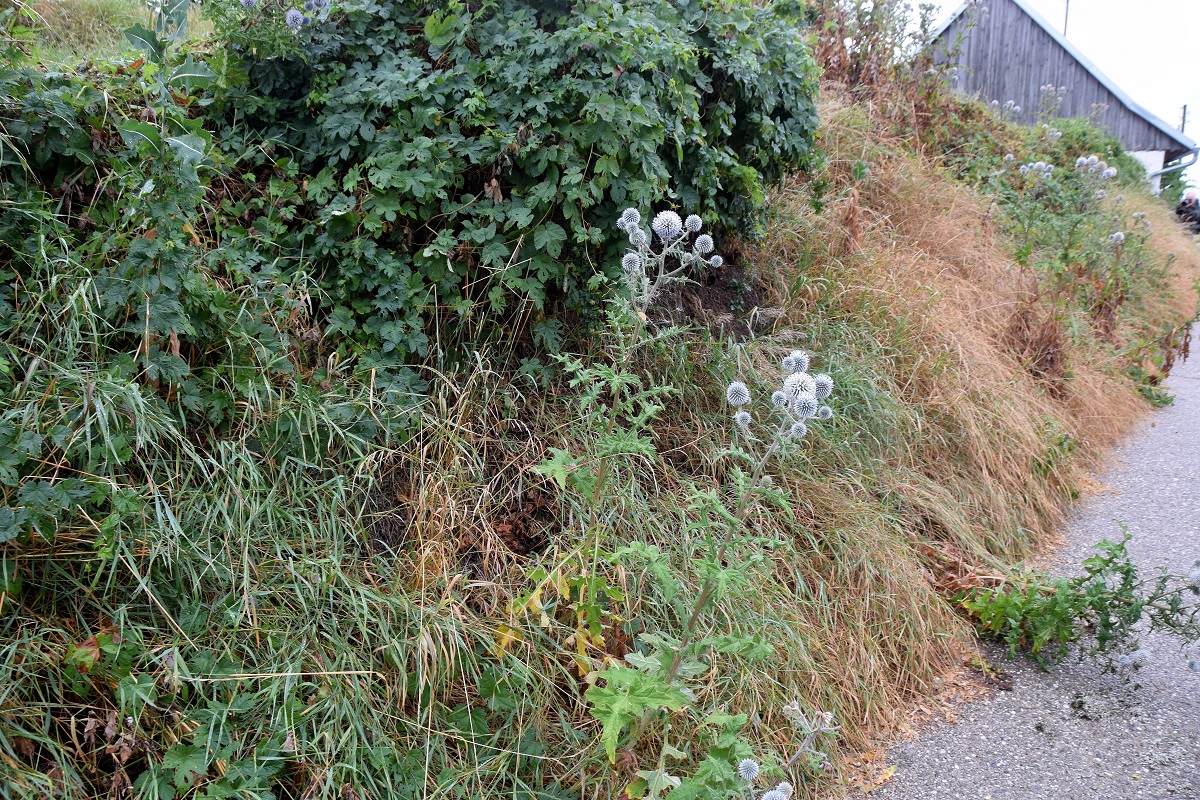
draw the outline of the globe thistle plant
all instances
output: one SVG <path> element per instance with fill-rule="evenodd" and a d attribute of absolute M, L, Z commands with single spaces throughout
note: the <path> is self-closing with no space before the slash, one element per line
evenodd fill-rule
<path fill-rule="evenodd" d="M 738 381 L 734 381 L 726 388 L 726 399 L 731 405 L 740 407 L 746 405 L 750 402 L 750 394 L 748 388 L 745 383 Z"/>
<path fill-rule="evenodd" d="M 779 388 L 770 394 L 771 409 L 777 416 L 777 425 L 763 462 L 778 448 L 789 442 L 798 441 L 806 436 L 813 421 L 830 421 L 834 415 L 832 408 L 820 402 L 832 396 L 835 381 L 825 373 L 814 376 L 805 371 L 810 364 L 810 355 L 797 349 L 784 357 L 782 363 L 784 373 Z M 746 384 L 736 380 L 726 388 L 726 400 L 739 409 L 738 415 L 745 412 L 752 401 L 752 396 Z M 747 434 L 751 433 L 748 421 L 738 424 Z"/>
<path fill-rule="evenodd" d="M 737 768 L 738 774 L 743 781 L 752 782 L 756 779 L 760 772 L 760 767 L 758 763 L 752 759 L 747 758 L 740 761 Z"/>
<path fill-rule="evenodd" d="M 305 16 L 299 9 L 289 9 L 285 15 L 285 24 L 294 31 L 297 30 L 304 25 Z"/>
<path fill-rule="evenodd" d="M 719 255 L 709 255 L 716 247 L 711 235 L 699 233 L 703 226 L 703 220 L 693 213 L 683 220 L 675 211 L 665 210 L 655 215 L 651 221 L 649 234 L 642 226 L 643 217 L 637 209 L 627 208 L 618 219 L 616 225 L 624 233 L 633 249 L 622 260 L 622 267 L 632 309 L 643 317 L 667 285 L 688 281 L 688 272 L 697 268 L 718 268 L 724 263 Z"/>

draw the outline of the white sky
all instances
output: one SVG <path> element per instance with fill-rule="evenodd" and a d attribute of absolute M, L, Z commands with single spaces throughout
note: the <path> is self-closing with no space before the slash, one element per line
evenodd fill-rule
<path fill-rule="evenodd" d="M 1067 39 L 1135 101 L 1173 127 L 1180 126 L 1182 106 L 1188 104 L 1188 117 L 1185 134 L 1200 143 L 1200 0 L 1070 0 Z M 1027 4 L 1061 34 L 1067 0 L 1026 0 Z M 941 21 L 960 5 L 961 0 L 939 0 L 937 18 Z M 1193 185 L 1200 185 L 1200 164 L 1185 171 Z"/>

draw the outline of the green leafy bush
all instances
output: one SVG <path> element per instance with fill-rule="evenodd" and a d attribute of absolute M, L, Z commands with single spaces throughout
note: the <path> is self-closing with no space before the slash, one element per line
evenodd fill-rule
<path fill-rule="evenodd" d="M 326 289 L 338 300 L 326 318 L 331 331 L 353 332 L 366 351 L 378 349 L 386 362 L 410 357 L 453 348 L 467 330 L 476 340 L 492 318 L 539 318 L 554 307 L 594 313 L 596 299 L 588 280 L 617 262 L 618 242 L 607 223 L 621 208 L 670 200 L 725 232 L 754 233 L 768 184 L 812 159 L 817 74 L 792 3 L 665 2 L 538 4 L 509 0 L 479 4 L 353 0 L 326 21 L 304 30 L 306 60 L 287 55 L 255 60 L 244 47 L 242 65 L 222 61 L 222 81 L 247 84 L 213 105 L 226 127 L 220 136 L 229 157 L 247 166 L 265 165 L 302 190 L 284 200 L 292 222 L 271 232 L 279 245 L 315 259 Z M 552 340 L 552 323 L 542 323 L 534 336 Z"/>
<path fill-rule="evenodd" d="M 1059 663 L 1068 655 L 1073 644 L 1087 638 L 1088 645 L 1079 649 L 1080 655 L 1105 658 L 1114 663 L 1124 663 L 1120 651 L 1136 648 L 1137 624 L 1146 619 L 1150 629 L 1171 632 L 1188 645 L 1200 639 L 1200 606 L 1188 599 L 1198 591 L 1196 573 L 1184 580 L 1164 572 L 1148 578 L 1140 575 L 1125 546 L 1131 537 L 1127 534 L 1120 542 L 1104 541 L 1095 546 L 1098 553 L 1083 560 L 1083 574 L 1070 578 L 1031 574 L 994 589 L 976 589 L 960 599 L 961 605 L 977 622 L 983 633 L 1004 641 L 1012 656 L 1023 649 L 1045 668 Z"/>

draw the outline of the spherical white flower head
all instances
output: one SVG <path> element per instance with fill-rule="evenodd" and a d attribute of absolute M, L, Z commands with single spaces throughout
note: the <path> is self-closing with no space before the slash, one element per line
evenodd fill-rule
<path fill-rule="evenodd" d="M 714 243 L 712 237 L 706 234 L 702 234 L 697 237 L 693 247 L 696 252 L 702 255 L 709 253 L 714 249 Z"/>
<path fill-rule="evenodd" d="M 802 421 L 795 421 L 790 427 L 788 431 L 789 438 L 794 439 L 801 439 L 806 435 L 808 430 L 806 424 Z"/>
<path fill-rule="evenodd" d="M 1139 220 L 1143 219 L 1147 217 L 1147 212 L 1134 212 L 1131 217 L 1135 220 Z"/>
<path fill-rule="evenodd" d="M 732 405 L 736 407 L 745 405 L 750 402 L 750 395 L 747 385 L 739 381 L 734 381 L 727 387 L 726 394 L 727 401 Z"/>
<path fill-rule="evenodd" d="M 1023 165 L 1019 167 L 1019 172 L 1022 176 L 1028 174 L 1029 170 L 1029 165 Z"/>
<path fill-rule="evenodd" d="M 639 248 L 645 246 L 648 241 L 647 235 L 642 228 L 635 226 L 628 227 L 628 236 L 630 243 Z"/>
<path fill-rule="evenodd" d="M 297 30 L 304 24 L 304 14 L 300 11 L 296 9 L 289 9 L 285 15 L 285 22 L 290 29 Z"/>
<path fill-rule="evenodd" d="M 1076 159 L 1075 165 L 1077 169 L 1082 169 L 1087 163 L 1086 157 L 1081 156 Z"/>
<path fill-rule="evenodd" d="M 689 214 L 684 221 L 684 228 L 691 233 L 695 233 L 701 230 L 703 224 L 701 218 L 695 214 Z"/>
<path fill-rule="evenodd" d="M 1099 164 L 1099 159 L 1095 154 L 1090 156 L 1085 159 L 1087 165 L 1092 166 Z"/>
<path fill-rule="evenodd" d="M 1042 161 L 1038 161 L 1034 163 L 1034 168 L 1039 171 L 1045 170 L 1047 166 L 1046 162 Z"/>
<path fill-rule="evenodd" d="M 1106 196 L 1106 192 L 1102 189 L 1096 191 L 1095 195 L 1097 199 L 1102 199 Z"/>
<path fill-rule="evenodd" d="M 787 800 L 786 796 L 774 789 L 764 793 L 759 800 Z"/>
<path fill-rule="evenodd" d="M 785 372 L 790 374 L 807 371 L 810 361 L 808 354 L 800 350 L 794 350 L 782 360 L 782 366 Z"/>
<path fill-rule="evenodd" d="M 759 774 L 760 770 L 759 764 L 752 759 L 747 758 L 740 761 L 737 768 L 738 774 L 744 781 L 750 782 L 756 779 Z"/>
<path fill-rule="evenodd" d="M 640 256 L 635 253 L 627 253 L 622 259 L 622 267 L 625 272 L 630 274 L 640 272 L 642 265 L 642 261 Z"/>
<path fill-rule="evenodd" d="M 1134 667 L 1140 668 L 1145 666 L 1149 659 L 1149 653 L 1144 648 L 1140 648 L 1131 653 L 1130 656 L 1131 662 Z"/>
<path fill-rule="evenodd" d="M 820 373 L 813 377 L 814 385 L 814 393 L 819 400 L 823 400 L 831 396 L 834 388 L 834 381 L 828 374 Z"/>
<path fill-rule="evenodd" d="M 816 392 L 815 380 L 811 376 L 804 372 L 796 372 L 789 375 L 784 379 L 783 388 L 790 396 L 794 397 L 800 394 L 810 394 L 815 396 Z"/>
<path fill-rule="evenodd" d="M 710 266 L 715 269 L 719 269 L 723 264 L 723 258 L 719 255 L 713 255 L 709 260 Z"/>
<path fill-rule="evenodd" d="M 1015 159 L 1015 155 L 1011 153 L 1007 153 L 1002 160 L 1006 163 L 1012 163 Z"/>
<path fill-rule="evenodd" d="M 1123 232 L 1118 231 L 1110 235 L 1109 240 L 1115 244 L 1119 244 L 1123 242 L 1125 238 L 1125 236 Z"/>
<path fill-rule="evenodd" d="M 784 781 L 780 783 L 775 787 L 774 791 L 779 792 L 786 800 L 790 800 L 794 792 L 794 787 L 788 782 Z"/>
<path fill-rule="evenodd" d="M 734 414 L 733 418 L 735 423 L 742 428 L 747 428 L 750 424 L 752 420 L 750 413 L 744 410 L 740 410 Z"/>
<path fill-rule="evenodd" d="M 833 418 L 833 409 L 826 405 L 819 408 L 816 416 L 820 420 L 827 421 Z"/>
<path fill-rule="evenodd" d="M 1117 175 L 1117 169 L 1113 167 L 1109 167 L 1102 173 L 1102 177 L 1106 179 L 1111 179 Z"/>
<path fill-rule="evenodd" d="M 683 229 L 683 223 L 679 215 L 673 211 L 667 210 L 657 214 L 651 224 L 653 231 L 662 241 L 667 242 L 672 240 L 679 236 Z"/>
<path fill-rule="evenodd" d="M 819 409 L 819 403 L 816 397 L 811 394 L 804 393 L 796 396 L 792 401 L 792 411 L 798 416 L 804 419 L 812 418 L 816 415 Z"/>
<path fill-rule="evenodd" d="M 1022 107 L 1018 105 L 1014 105 L 1013 108 L 1014 113 L 1021 113 L 1022 109 Z"/>
<path fill-rule="evenodd" d="M 1044 171 L 1046 175 L 1052 174 L 1054 169 L 1054 164 L 1047 164 Z"/>
<path fill-rule="evenodd" d="M 636 209 L 631 207 L 625 209 L 622 213 L 617 224 L 619 229 L 627 230 L 631 227 L 639 225 L 641 221 L 641 217 L 640 212 Z"/>
<path fill-rule="evenodd" d="M 1188 585 L 1194 590 L 1200 593 L 1200 566 L 1194 566 L 1189 573 L 1187 577 Z"/>
<path fill-rule="evenodd" d="M 788 403 L 788 395 L 783 390 L 776 390 L 771 396 L 772 405 L 776 407 L 785 407 Z"/>

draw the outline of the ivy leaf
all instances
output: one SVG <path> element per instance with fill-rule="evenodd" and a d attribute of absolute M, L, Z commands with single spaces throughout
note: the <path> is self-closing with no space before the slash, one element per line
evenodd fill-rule
<path fill-rule="evenodd" d="M 602 671 L 597 677 L 606 681 L 606 687 L 593 686 L 584 693 L 591 706 L 588 713 L 602 723 L 601 739 L 611 764 L 616 762 L 616 747 L 622 732 L 626 726 L 641 719 L 646 711 L 657 709 L 679 710 L 687 705 L 688 700 L 679 688 L 665 684 L 661 677 L 625 667 L 614 667 Z"/>

